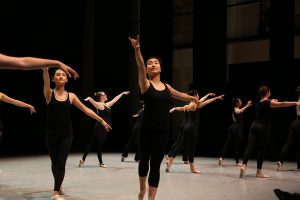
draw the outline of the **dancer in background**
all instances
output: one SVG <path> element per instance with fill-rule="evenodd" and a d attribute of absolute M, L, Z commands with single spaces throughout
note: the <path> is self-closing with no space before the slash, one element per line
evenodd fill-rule
<path fill-rule="evenodd" d="M 240 178 L 244 177 L 247 166 L 248 161 L 254 148 L 256 147 L 257 155 L 257 166 L 256 177 L 261 178 L 268 178 L 269 176 L 262 174 L 262 168 L 263 162 L 266 149 L 269 139 L 271 126 L 271 112 L 272 108 L 287 107 L 291 106 L 300 105 L 300 102 L 295 101 L 293 102 L 288 101 L 280 102 L 274 99 L 270 99 L 271 93 L 271 89 L 267 86 L 263 85 L 258 89 L 258 93 L 260 100 L 255 106 L 256 114 L 255 118 L 250 127 L 249 133 L 248 144 L 245 150 L 243 158 L 243 163 L 240 169 Z"/>
<path fill-rule="evenodd" d="M 240 150 L 240 146 L 242 141 L 243 133 L 243 113 L 246 109 L 252 105 L 252 101 L 248 101 L 246 105 L 245 106 L 241 108 L 242 104 L 242 100 L 239 98 L 233 98 L 232 100 L 233 110 L 232 112 L 233 124 L 229 127 L 227 139 L 220 156 L 218 165 L 219 163 L 220 167 L 223 163 L 224 158 L 231 144 L 232 145 L 233 143 L 234 151 L 234 155 L 236 163 L 236 166 L 242 166 L 239 162 Z"/>
<path fill-rule="evenodd" d="M 146 183 L 148 178 L 149 189 L 148 198 L 150 200 L 154 200 L 156 195 L 160 177 L 160 168 L 167 146 L 169 138 L 170 115 L 169 112 L 172 97 L 185 101 L 194 101 L 198 104 L 198 100 L 197 98 L 178 91 L 167 84 L 162 82 L 160 78 L 161 72 L 161 60 L 157 57 L 151 57 L 144 62 L 144 60 L 140 50 L 139 35 L 135 38 L 128 38 L 134 50 L 136 62 L 138 67 L 138 81 L 141 93 L 145 106 L 142 119 L 139 143 L 140 160 L 138 170 L 140 187 L 140 191 L 138 195 L 139 200 L 143 200 L 147 188 Z M 149 171 L 149 177 L 147 176 Z M 147 77 L 148 74 L 149 80 Z"/>
<path fill-rule="evenodd" d="M 181 107 L 175 107 L 170 110 L 171 113 L 175 111 L 184 111 L 185 113 L 185 120 L 186 122 L 183 128 L 183 138 L 181 143 L 177 143 L 179 144 L 174 148 L 172 152 L 170 152 L 169 158 L 166 162 L 167 166 L 166 168 L 166 172 L 169 172 L 173 162 L 177 154 L 182 148 L 182 147 L 186 145 L 188 149 L 187 148 L 188 155 L 188 159 L 190 166 L 190 171 L 193 173 L 199 174 L 200 172 L 196 167 L 194 163 L 194 154 L 197 146 L 198 138 L 199 116 L 199 109 L 219 99 L 219 100 L 223 100 L 224 95 L 215 96 L 215 94 L 213 93 L 209 93 L 200 99 L 201 104 L 197 105 L 193 102 Z M 192 90 L 187 93 L 187 94 L 195 97 L 199 100 L 199 95 L 197 90 Z M 207 99 L 210 96 L 214 96 L 213 98 Z"/>
<path fill-rule="evenodd" d="M 107 134 L 107 130 L 105 128 L 101 123 L 97 122 L 95 122 L 93 130 L 92 136 L 84 151 L 82 158 L 79 162 L 79 167 L 82 167 L 85 162 L 87 156 L 94 146 L 96 145 L 97 149 L 97 155 L 99 163 L 100 168 L 105 168 L 108 166 L 103 163 L 102 156 L 103 148 L 106 138 Z M 102 91 L 94 93 L 95 99 L 88 97 L 84 101 L 89 101 L 97 110 L 97 114 L 101 117 L 102 117 L 110 126 L 112 122 L 111 115 L 111 107 L 124 95 L 129 95 L 130 91 L 126 91 L 121 93 L 115 97 L 110 101 L 106 103 L 107 99 L 107 95 Z"/>
<path fill-rule="evenodd" d="M 2 54 L 0 54 L 0 69 L 11 69 L 26 70 L 30 70 L 44 68 L 57 67 L 64 71 L 68 76 L 69 77 L 73 76 L 74 79 L 78 78 L 79 76 L 76 71 L 67 65 L 59 61 L 55 60 L 47 59 L 32 57 L 17 57 L 9 56 Z"/>
<path fill-rule="evenodd" d="M 64 192 L 62 185 L 64 179 L 66 162 L 68 157 L 69 152 L 71 148 L 73 137 L 73 131 L 71 118 L 70 113 L 71 106 L 74 105 L 82 111 L 87 115 L 96 120 L 100 122 L 108 132 L 111 128 L 106 122 L 93 111 L 84 105 L 78 98 L 74 93 L 68 92 L 65 90 L 65 86 L 68 81 L 67 74 L 63 71 L 59 69 L 55 70 L 52 80 L 55 85 L 55 89 L 50 89 L 50 79 L 49 75 L 48 68 L 43 68 L 44 94 L 47 105 L 46 131 L 46 141 L 47 147 L 51 160 L 51 167 L 54 179 L 54 188 L 52 196 L 52 200 L 62 200 Z"/>
<path fill-rule="evenodd" d="M 0 92 L 0 104 L 1 102 L 1 101 L 7 103 L 17 106 L 27 108 L 29 109 L 31 114 L 36 113 L 36 112 L 35 108 L 31 105 L 23 102 L 19 100 L 14 99 L 10 97 L 5 94 Z M 0 121 L 0 143 L 1 143 L 3 136 L 3 125 L 1 119 Z"/>
<path fill-rule="evenodd" d="M 141 123 L 141 120 L 144 109 L 144 101 L 139 101 L 139 111 L 135 114 L 133 115 L 133 119 L 134 117 L 136 121 L 132 129 L 131 134 L 130 140 L 126 144 L 121 157 L 121 160 L 123 163 L 128 156 L 129 151 L 132 146 L 136 145 L 137 147 L 134 159 L 137 163 L 139 160 L 139 153 L 138 151 L 139 147 L 138 143 Z"/>
<path fill-rule="evenodd" d="M 295 145 L 296 151 L 297 171 L 300 171 L 300 107 L 298 106 L 296 106 L 296 110 L 297 116 L 291 123 L 289 129 L 289 134 L 285 144 L 282 149 L 280 155 L 280 159 L 277 163 L 277 170 L 280 170 L 286 157 L 289 150 Z M 298 97 L 298 102 L 300 102 L 300 87 L 299 85 L 296 89 L 296 94 Z"/>

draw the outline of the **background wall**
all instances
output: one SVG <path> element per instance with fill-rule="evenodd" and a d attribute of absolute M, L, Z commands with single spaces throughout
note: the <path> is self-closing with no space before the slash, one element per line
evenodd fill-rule
<path fill-rule="evenodd" d="M 257 1 L 251 0 L 232 0 L 216 2 L 192 0 L 176 0 L 163 2 L 159 0 L 148 1 L 132 0 L 99 2 L 94 0 L 73 2 L 51 1 L 40 3 L 33 1 L 20 2 L 16 1 L 1 2 L 1 13 L 0 52 L 9 55 L 42 57 L 60 60 L 73 67 L 81 75 L 77 81 L 70 80 L 67 87 L 70 92 L 76 93 L 81 100 L 97 91 L 104 90 L 110 100 L 123 91 L 131 90 L 130 96 L 125 96 L 112 107 L 113 115 L 113 131 L 108 135 L 105 147 L 105 152 L 121 152 L 129 138 L 133 120 L 131 116 L 138 110 L 139 90 L 137 82 L 137 72 L 133 52 L 127 37 L 141 34 L 142 51 L 145 58 L 151 55 L 161 56 L 163 63 L 162 80 L 169 83 L 180 91 L 186 92 L 192 88 L 198 89 L 201 95 L 211 92 L 225 95 L 225 99 L 207 106 L 200 111 L 199 141 L 196 155 L 205 156 L 218 156 L 227 136 L 227 130 L 232 121 L 231 116 L 231 98 L 240 96 L 245 103 L 248 99 L 257 100 L 257 88 L 263 84 L 269 85 L 272 90 L 272 97 L 281 100 L 295 100 L 294 90 L 299 83 L 298 77 L 300 60 L 299 35 L 299 0 L 285 0 L 273 2 L 266 0 Z M 0 156 L 46 153 L 44 129 L 46 106 L 42 90 L 42 74 L 40 70 L 28 71 L 0 70 L 0 91 L 10 96 L 33 104 L 37 110 L 37 114 L 30 116 L 28 110 L 0 102 L 0 115 L 5 127 L 4 139 L 0 145 Z M 268 157 L 275 160 L 286 138 L 289 124 L 295 116 L 294 107 L 274 110 L 274 125 Z M 74 138 L 72 152 L 82 152 L 89 138 L 94 121 L 73 106 L 72 115 L 74 126 Z M 170 145 L 176 139 L 179 125 L 183 117 L 182 113 L 172 114 Z M 254 110 L 251 108 L 245 112 L 245 134 L 243 146 L 247 143 L 248 128 L 254 117 Z M 174 100 L 173 105 L 182 105 L 185 103 Z M 84 102 L 88 107 L 92 106 Z"/>

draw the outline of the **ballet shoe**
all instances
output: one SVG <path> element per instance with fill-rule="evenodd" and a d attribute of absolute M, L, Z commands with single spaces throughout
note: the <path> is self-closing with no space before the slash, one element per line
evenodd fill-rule
<path fill-rule="evenodd" d="M 277 169 L 275 170 L 280 171 L 280 170 L 282 166 L 282 164 L 279 160 L 277 163 Z"/>
<path fill-rule="evenodd" d="M 218 165 L 221 166 L 223 165 L 223 158 L 219 158 L 219 160 Z"/>
<path fill-rule="evenodd" d="M 121 162 L 124 162 L 125 161 L 125 157 L 123 155 L 121 158 Z"/>
<path fill-rule="evenodd" d="M 240 163 L 236 163 L 236 166 L 241 167 L 242 167 L 242 164 Z"/>
<path fill-rule="evenodd" d="M 79 162 L 79 167 L 82 167 L 85 161 L 81 160 Z"/>
<path fill-rule="evenodd" d="M 106 167 L 108 166 L 103 163 L 101 163 L 100 166 L 102 168 L 108 168 Z"/>
<path fill-rule="evenodd" d="M 51 199 L 52 200 L 66 200 L 61 196 L 59 194 L 59 192 L 53 192 Z"/>
<path fill-rule="evenodd" d="M 169 160 L 167 160 L 166 163 L 166 167 L 165 171 L 168 172 L 170 172 L 170 167 Z"/>
<path fill-rule="evenodd" d="M 246 169 L 242 166 L 240 169 L 240 176 L 239 174 L 240 178 L 244 178 Z"/>
<path fill-rule="evenodd" d="M 65 192 L 63 187 L 61 187 L 59 191 L 58 190 L 59 195 L 65 195 Z"/>
<path fill-rule="evenodd" d="M 196 169 L 194 169 L 192 170 L 191 168 L 191 173 L 200 174 L 200 171 Z"/>
<path fill-rule="evenodd" d="M 270 178 L 270 176 L 263 174 L 256 174 L 256 177 L 259 178 Z"/>

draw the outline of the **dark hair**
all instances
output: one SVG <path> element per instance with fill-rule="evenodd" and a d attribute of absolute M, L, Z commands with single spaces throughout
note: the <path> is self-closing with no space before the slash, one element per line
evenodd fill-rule
<path fill-rule="evenodd" d="M 241 99 L 239 98 L 233 98 L 232 101 L 232 106 L 235 107 L 236 107 L 240 100 L 241 102 Z"/>
<path fill-rule="evenodd" d="M 195 90 L 191 90 L 187 92 L 188 95 L 193 96 L 197 95 L 198 93 L 198 91 L 194 89 Z"/>
<path fill-rule="evenodd" d="M 295 91 L 296 95 L 300 97 L 300 86 L 298 86 Z"/>
<path fill-rule="evenodd" d="M 268 92 L 270 92 L 270 88 L 268 86 L 265 85 L 261 86 L 258 90 L 258 94 L 260 98 L 261 98 L 267 95 Z"/>
<path fill-rule="evenodd" d="M 148 63 L 150 59 L 157 59 L 162 67 L 162 59 L 160 57 L 156 56 L 151 56 L 149 57 L 148 58 L 145 63 L 147 66 L 147 62 Z"/>
<path fill-rule="evenodd" d="M 95 101 L 99 101 L 101 96 L 102 96 L 103 92 L 104 91 L 98 91 L 100 92 L 96 92 L 93 94 Z"/>

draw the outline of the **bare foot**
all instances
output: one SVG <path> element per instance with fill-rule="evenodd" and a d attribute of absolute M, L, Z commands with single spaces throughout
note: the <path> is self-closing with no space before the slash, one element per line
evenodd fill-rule
<path fill-rule="evenodd" d="M 262 174 L 256 174 L 256 177 L 259 178 L 270 178 L 270 176 Z"/>
<path fill-rule="evenodd" d="M 219 166 L 223 165 L 223 158 L 219 158 L 218 166 L 219 164 Z"/>
<path fill-rule="evenodd" d="M 166 162 L 166 172 L 169 172 L 170 170 L 170 162 L 169 158 Z"/>
<path fill-rule="evenodd" d="M 281 171 L 280 170 L 282 166 L 282 164 L 279 160 L 277 163 L 277 171 Z"/>
<path fill-rule="evenodd" d="M 140 191 L 138 195 L 138 200 L 143 200 L 144 198 L 145 192 L 146 194 L 146 188 L 144 191 Z"/>
<path fill-rule="evenodd" d="M 246 170 L 246 166 L 244 165 L 243 164 L 241 168 L 240 166 L 240 178 L 244 178 L 245 172 Z"/>

